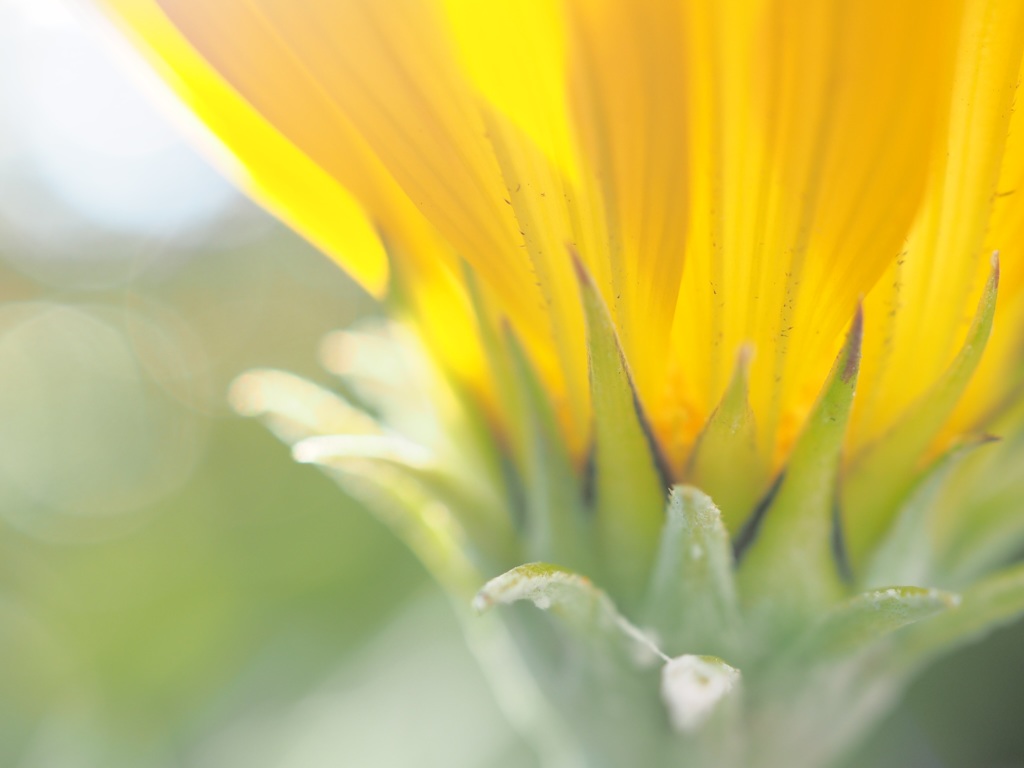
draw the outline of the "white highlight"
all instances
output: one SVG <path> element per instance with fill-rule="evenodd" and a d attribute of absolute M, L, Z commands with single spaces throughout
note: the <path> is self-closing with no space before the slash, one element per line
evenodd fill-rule
<path fill-rule="evenodd" d="M 294 445 L 292 451 L 294 460 L 300 463 L 329 464 L 334 460 L 355 459 L 381 460 L 388 461 L 419 469 L 428 469 L 431 465 L 429 451 L 414 443 L 394 436 L 365 435 L 328 435 L 309 437 Z"/>
<path fill-rule="evenodd" d="M 684 655 L 670 660 L 663 668 L 661 694 L 669 712 L 671 723 L 676 730 L 683 733 L 692 733 L 701 727 L 739 683 L 741 675 L 739 670 L 714 657 Z"/>

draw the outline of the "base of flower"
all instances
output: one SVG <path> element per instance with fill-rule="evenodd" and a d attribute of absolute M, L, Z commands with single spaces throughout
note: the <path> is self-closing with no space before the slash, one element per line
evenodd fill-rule
<path fill-rule="evenodd" d="M 928 587 L 942 582 L 932 565 L 922 527 L 954 454 L 933 466 L 896 512 L 893 524 L 853 579 L 835 567 L 833 492 L 844 415 L 852 397 L 850 360 L 858 338 L 853 333 L 781 480 L 763 508 L 757 531 L 743 530 L 744 546 L 737 546 L 713 500 L 697 488 L 675 484 L 664 498 L 645 485 L 634 497 L 645 505 L 659 503 L 651 531 L 629 528 L 633 487 L 652 480 L 604 463 L 594 502 L 563 450 L 526 370 L 521 373 L 528 450 L 511 459 L 461 398 L 432 393 L 427 400 L 447 407 L 419 415 L 439 419 L 422 430 L 442 440 L 428 449 L 414 431 L 389 428 L 327 391 L 279 371 L 256 371 L 241 378 L 232 395 L 239 411 L 262 416 L 302 461 L 316 463 L 393 528 L 464 610 L 467 635 L 488 666 L 520 702 L 520 721 L 583 766 L 621 767 L 670 765 L 770 768 L 793 765 L 794 754 L 806 768 L 832 765 L 890 709 L 913 676 L 930 660 L 1024 613 L 1024 565 L 997 572 L 954 593 Z M 602 508 L 600 499 L 615 498 L 625 509 Z M 633 432 L 626 447 L 639 450 L 642 432 Z"/>

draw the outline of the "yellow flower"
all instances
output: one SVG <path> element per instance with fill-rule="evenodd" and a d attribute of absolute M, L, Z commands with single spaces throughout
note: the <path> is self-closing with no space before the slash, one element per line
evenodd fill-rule
<path fill-rule="evenodd" d="M 463 596 L 496 572 L 476 598 L 478 608 L 529 599 L 563 625 L 550 637 L 520 614 L 519 641 L 544 661 L 534 670 L 597 765 L 668 765 L 696 745 L 694 765 L 784 766 L 798 749 L 807 765 L 825 765 L 878 716 L 923 662 L 1024 610 L 1024 567 L 989 574 L 1024 538 L 1019 485 L 996 485 L 992 476 L 1021 474 L 1015 446 L 974 463 L 960 460 L 992 430 L 1021 433 L 1024 377 L 1024 118 L 1013 109 L 1024 53 L 1024 3 L 1019 0 L 101 0 L 226 150 L 222 157 L 251 193 L 409 319 L 454 388 L 429 440 L 361 413 L 331 394 L 276 371 L 243 377 L 239 410 L 264 414 L 302 460 L 324 464 L 352 493 L 363 493 L 453 591 Z M 635 647 L 664 661 L 660 707 Z"/>
<path fill-rule="evenodd" d="M 474 273 L 487 311 L 509 320 L 550 393 L 573 454 L 582 462 L 594 432 L 585 320 L 571 254 L 576 253 L 609 309 L 640 405 L 673 477 L 717 483 L 703 474 L 694 449 L 735 375 L 744 380 L 754 446 L 742 465 L 748 489 L 737 502 L 744 514 L 786 460 L 861 303 L 865 325 L 858 393 L 843 451 L 847 471 L 870 473 L 870 454 L 926 403 L 932 415 L 903 457 L 911 464 L 960 435 L 982 431 L 1018 391 L 1024 271 L 1024 132 L 1013 107 L 1024 42 L 1024 5 L 1017 0 L 723 0 L 578 0 L 493 3 L 473 0 L 102 0 L 227 151 L 233 171 L 254 196 L 337 260 L 373 294 L 399 290 L 434 353 L 473 389 L 506 429 L 465 281 Z M 992 251 L 1001 253 L 1003 276 L 995 335 L 967 396 L 958 398 L 973 368 L 936 395 L 963 345 L 983 346 L 988 328 L 969 330 L 989 277 Z M 877 503 L 866 480 L 860 506 Z"/>

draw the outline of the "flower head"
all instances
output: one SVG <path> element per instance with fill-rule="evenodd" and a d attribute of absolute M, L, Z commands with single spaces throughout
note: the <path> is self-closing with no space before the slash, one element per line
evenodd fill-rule
<path fill-rule="evenodd" d="M 481 407 L 501 465 L 515 476 L 500 512 L 427 482 L 457 513 L 462 530 L 492 566 L 539 553 L 596 576 L 636 616 L 646 606 L 690 601 L 674 585 L 689 565 L 670 554 L 681 530 L 718 553 L 726 573 L 725 528 L 742 558 L 736 581 L 705 579 L 721 627 L 744 619 L 772 638 L 852 593 L 898 575 L 919 495 L 989 430 L 1016 428 L 1024 277 L 1024 120 L 1013 108 L 1024 48 L 1024 5 L 1017 0 L 724 0 L 524 0 L 499 4 L 464 0 L 104 0 L 172 86 L 208 126 L 251 193 L 341 263 L 371 292 L 388 295 L 454 383 Z M 357 441 L 307 444 L 303 453 L 401 463 L 402 446 Z M 868 601 L 918 605 L 924 613 L 954 604 L 929 592 L 879 593 Z M 719 533 L 706 496 L 677 488 L 664 515 L 665 487 L 675 481 L 697 485 L 716 502 L 726 527 Z M 676 642 L 704 642 L 679 629 Z"/>
<path fill-rule="evenodd" d="M 584 322 L 569 251 L 578 253 L 609 308 L 642 406 L 678 473 L 733 375 L 741 349 L 752 349 L 749 395 L 761 452 L 775 463 L 784 458 L 822 384 L 859 300 L 866 302 L 865 369 L 850 439 L 852 453 L 882 436 L 947 368 L 967 330 L 996 248 L 1015 283 L 1020 236 L 1015 194 L 1021 144 L 1011 122 L 1022 36 L 1019 4 L 1008 2 L 638 2 L 326 2 L 106 0 L 146 45 L 150 56 L 228 150 L 253 193 L 337 259 L 373 293 L 401 284 L 428 339 L 454 369 L 486 390 L 487 373 L 469 312 L 461 261 L 469 262 L 488 303 L 511 321 L 563 414 L 568 439 L 580 450 L 591 432 Z M 962 410 L 961 429 L 1000 403 L 1006 354 Z M 1004 279 L 1005 316 L 1015 287 Z"/>

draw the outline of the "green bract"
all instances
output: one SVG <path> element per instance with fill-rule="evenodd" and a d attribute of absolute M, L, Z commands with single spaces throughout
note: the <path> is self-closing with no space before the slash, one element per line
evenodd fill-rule
<path fill-rule="evenodd" d="M 234 397 L 241 411 L 262 416 L 302 461 L 318 464 L 380 515 L 418 554 L 461 607 L 487 616 L 465 614 L 467 631 L 486 646 L 490 665 L 527 664 L 511 684 L 549 702 L 524 708 L 533 725 L 554 733 L 590 766 L 784 766 L 831 765 L 888 711 L 912 676 L 933 658 L 1024 613 L 1024 567 L 995 569 L 1012 549 L 991 547 L 994 535 L 1024 542 L 1024 524 L 992 500 L 981 518 L 970 516 L 969 488 L 983 488 L 1010 454 L 984 435 L 925 463 L 917 460 L 961 393 L 987 339 L 995 300 L 995 269 L 965 348 L 933 391 L 876 450 L 845 466 L 840 452 L 858 380 L 862 324 L 859 313 L 785 466 L 760 501 L 749 496 L 763 479 L 745 477 L 753 424 L 747 417 L 744 354 L 721 405 L 701 437 L 683 483 L 671 484 L 648 430 L 608 313 L 582 267 L 577 270 L 587 325 L 594 421 L 591 454 L 583 467 L 574 467 L 546 397 L 514 334 L 479 311 L 480 331 L 515 430 L 500 436 L 398 325 L 343 335 L 344 345 L 385 348 L 405 365 L 384 381 L 342 373 L 347 389 L 364 407 L 278 371 L 252 371 L 237 382 Z M 725 516 L 714 501 L 717 492 L 731 505 Z"/>

